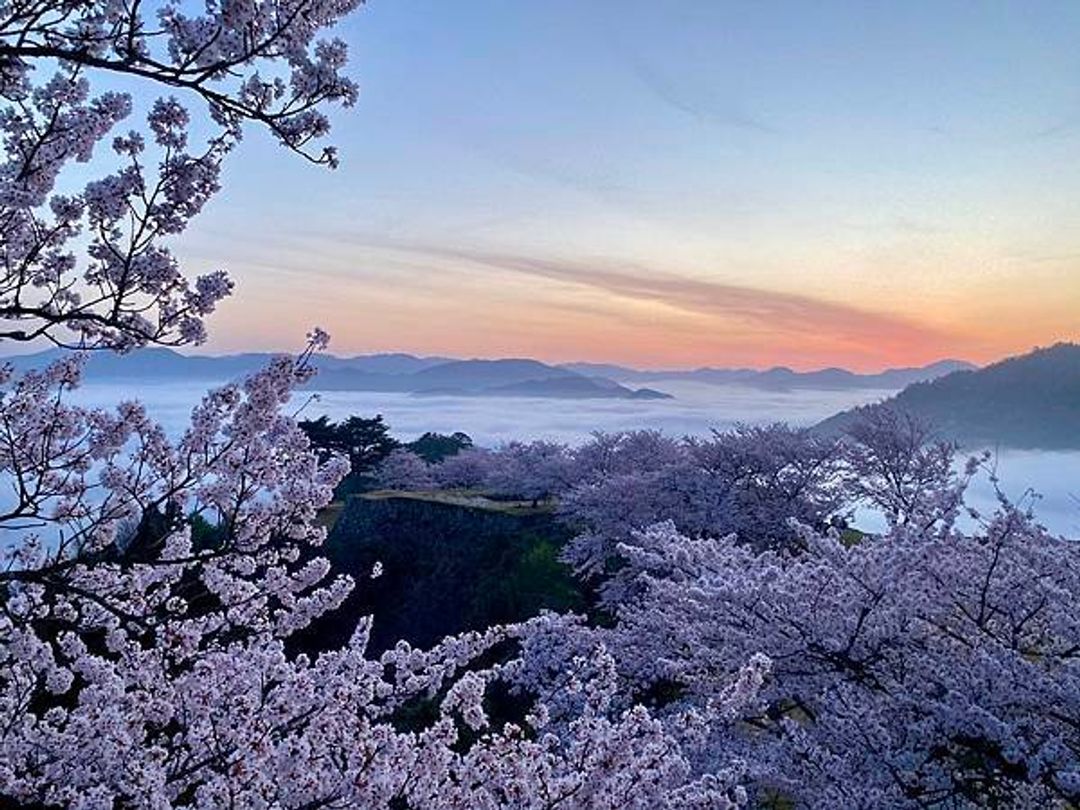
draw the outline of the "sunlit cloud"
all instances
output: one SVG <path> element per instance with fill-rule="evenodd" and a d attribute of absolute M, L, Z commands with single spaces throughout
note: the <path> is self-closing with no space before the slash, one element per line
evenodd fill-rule
<path fill-rule="evenodd" d="M 423 246 L 398 246 L 403 250 L 438 261 L 457 262 L 584 287 L 634 301 L 654 303 L 685 312 L 795 336 L 831 334 L 840 342 L 877 346 L 885 353 L 901 348 L 910 351 L 941 344 L 947 338 L 940 330 L 894 315 L 803 295 L 705 279 L 678 276 L 629 263 L 606 260 L 569 260 L 458 248 Z"/>

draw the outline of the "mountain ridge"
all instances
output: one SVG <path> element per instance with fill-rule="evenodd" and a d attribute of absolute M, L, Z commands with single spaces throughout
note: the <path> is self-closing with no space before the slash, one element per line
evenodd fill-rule
<path fill-rule="evenodd" d="M 688 370 L 665 370 L 645 371 L 612 364 L 570 363 L 561 366 L 582 373 L 595 373 L 624 382 L 658 382 L 666 380 L 691 381 L 722 385 L 736 384 L 772 390 L 810 389 L 815 390 L 840 390 L 856 388 L 875 388 L 899 390 L 912 383 L 939 377 L 954 371 L 975 369 L 975 365 L 963 360 L 944 359 L 923 366 L 890 368 L 876 373 L 864 374 L 836 367 L 800 372 L 785 366 L 776 366 L 766 369 L 701 367 Z"/>
<path fill-rule="evenodd" d="M 330 391 L 400 392 L 421 395 L 526 396 L 565 399 L 647 399 L 670 398 L 668 394 L 650 389 L 634 389 L 605 378 L 584 375 L 568 369 L 525 358 L 455 360 L 442 358 L 423 358 L 401 353 L 345 358 L 321 354 L 313 360 L 320 374 L 306 387 Z M 150 347 L 124 355 L 102 352 L 89 352 L 84 374 L 88 381 L 104 381 L 152 383 L 178 380 L 222 383 L 256 371 L 274 354 L 252 353 L 221 356 L 185 355 L 168 348 Z M 6 358 L 18 371 L 42 366 L 66 353 L 59 350 Z"/>
<path fill-rule="evenodd" d="M 816 425 L 814 429 L 826 433 L 840 433 L 868 408 L 890 407 L 908 411 L 927 420 L 944 436 L 968 446 L 991 446 L 997 444 L 1023 449 L 1060 450 L 1080 450 L 1080 344 L 1061 342 L 1024 354 L 1006 358 L 977 370 L 959 370 L 931 381 L 915 383 L 882 402 L 840 412 Z"/>
<path fill-rule="evenodd" d="M 394 352 L 340 357 L 327 354 L 317 356 L 314 361 L 320 373 L 314 386 L 323 390 L 552 397 L 557 398 L 595 398 L 656 399 L 670 396 L 651 387 L 634 389 L 633 384 L 693 381 L 716 385 L 741 385 L 772 391 L 878 389 L 899 391 L 911 383 L 934 379 L 955 371 L 976 368 L 965 361 L 948 359 L 918 367 L 893 368 L 867 375 L 836 367 L 801 372 L 782 365 L 766 369 L 702 367 L 688 370 L 641 370 L 614 364 L 590 363 L 549 364 L 529 358 L 462 359 Z M 182 354 L 170 348 L 149 347 L 123 355 L 101 352 L 90 352 L 86 370 L 87 380 L 121 380 L 158 381 L 177 379 L 223 382 L 248 374 L 263 366 L 274 353 L 253 352 L 224 355 Z M 52 349 L 42 352 L 5 358 L 19 370 L 40 366 L 61 355 L 62 350 Z"/>

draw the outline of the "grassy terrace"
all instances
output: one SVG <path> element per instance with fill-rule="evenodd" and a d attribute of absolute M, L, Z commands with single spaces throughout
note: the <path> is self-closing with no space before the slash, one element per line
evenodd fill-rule
<path fill-rule="evenodd" d="M 536 503 L 526 500 L 508 500 L 492 498 L 477 490 L 447 490 L 425 491 L 377 490 L 355 496 L 370 500 L 381 500 L 398 498 L 487 510 L 503 514 L 516 515 L 548 514 L 554 512 L 555 504 L 553 498 Z"/>

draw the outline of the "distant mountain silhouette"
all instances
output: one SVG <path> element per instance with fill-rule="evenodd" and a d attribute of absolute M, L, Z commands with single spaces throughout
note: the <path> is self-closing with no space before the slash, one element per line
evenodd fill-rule
<path fill-rule="evenodd" d="M 964 361 L 948 359 L 920 367 L 896 368 L 873 374 L 861 374 L 838 368 L 829 368 L 808 372 L 798 372 L 786 367 L 776 367 L 764 370 L 742 368 L 732 369 L 706 367 L 690 370 L 666 370 L 646 371 L 610 364 L 570 363 L 561 367 L 584 374 L 595 374 L 623 382 L 647 382 L 669 380 L 690 381 L 721 385 L 736 384 L 771 390 L 786 390 L 799 389 L 822 390 L 867 389 L 899 390 L 912 383 L 935 379 L 955 371 L 976 368 L 971 364 Z"/>
<path fill-rule="evenodd" d="M 469 390 L 562 378 L 582 378 L 579 374 L 566 369 L 547 365 L 536 360 L 511 358 L 492 360 L 463 360 L 449 362 L 421 370 L 411 376 L 421 391 L 425 387 L 436 388 L 448 386 L 464 388 Z"/>
<path fill-rule="evenodd" d="M 241 354 L 222 357 L 198 356 L 185 356 L 171 349 L 154 347 L 142 349 L 123 355 L 105 351 L 88 352 L 84 375 L 87 380 L 109 379 L 130 380 L 194 379 L 216 381 L 225 381 L 250 372 L 265 364 L 269 354 Z M 41 367 L 71 353 L 64 350 L 52 349 L 34 354 L 5 358 L 18 371 Z"/>
<path fill-rule="evenodd" d="M 310 387 L 326 390 L 360 390 L 394 392 L 409 392 L 420 395 L 501 396 L 521 396 L 559 398 L 616 398 L 625 399 L 664 398 L 668 395 L 646 389 L 636 391 L 611 380 L 584 376 L 570 370 L 527 359 L 449 361 L 429 366 L 409 374 L 376 374 L 350 367 L 323 368 Z"/>
<path fill-rule="evenodd" d="M 428 368 L 453 361 L 454 358 L 435 356 L 426 356 L 420 357 L 405 353 L 386 353 L 382 354 L 364 355 L 345 358 L 327 357 L 319 357 L 319 365 L 325 368 L 324 361 L 339 361 L 343 366 L 373 373 L 392 374 L 409 374 L 418 372 Z"/>
<path fill-rule="evenodd" d="M 969 447 L 1002 445 L 1019 448 L 1044 449 L 1080 449 L 1080 344 L 1060 343 L 1027 354 L 1006 359 L 974 371 L 958 371 L 930 382 L 915 383 L 881 404 L 863 407 L 893 407 L 912 412 L 932 422 L 942 433 Z M 841 432 L 857 417 L 861 409 L 856 408 L 830 417 L 815 428 L 827 432 Z"/>
<path fill-rule="evenodd" d="M 593 378 L 577 375 L 570 377 L 553 378 L 538 380 L 530 380 L 491 388 L 486 391 L 493 395 L 562 398 L 611 398 L 634 399 L 672 399 L 671 395 L 648 388 L 633 390 L 602 378 Z"/>
<path fill-rule="evenodd" d="M 944 360 L 923 367 L 891 369 L 875 374 L 859 374 L 837 367 L 802 373 L 783 366 L 765 370 L 710 368 L 646 371 L 611 364 L 571 363 L 556 366 L 525 358 L 461 360 L 435 356 L 422 357 L 404 353 L 387 353 L 346 357 L 320 355 L 314 361 L 321 371 L 310 387 L 326 390 L 569 398 L 616 398 L 655 399 L 670 396 L 651 387 L 634 391 L 629 384 L 671 381 L 692 381 L 720 385 L 735 384 L 776 391 L 868 389 L 899 390 L 914 382 L 934 379 L 958 370 L 975 368 L 964 361 Z M 123 356 L 101 351 L 89 354 L 85 377 L 92 381 L 138 381 L 148 383 L 174 381 L 224 382 L 248 374 L 265 365 L 272 353 L 250 353 L 219 356 L 187 355 L 165 348 L 145 348 Z M 19 370 L 42 366 L 64 353 L 56 349 L 7 359 Z"/>
<path fill-rule="evenodd" d="M 309 387 L 323 390 L 391 392 L 483 396 L 522 396 L 561 398 L 650 399 L 665 398 L 669 395 L 650 389 L 634 390 L 609 379 L 585 375 L 530 359 L 460 360 L 399 354 L 382 354 L 344 358 L 320 355 L 315 361 L 320 371 Z M 105 352 L 89 353 L 85 375 L 87 381 L 156 383 L 175 381 L 217 383 L 235 379 L 263 367 L 272 355 L 268 353 L 252 353 L 218 357 L 186 355 L 164 348 L 148 348 L 121 355 Z M 58 349 L 8 359 L 18 371 L 40 367 L 65 354 Z"/>
<path fill-rule="evenodd" d="M 172 378 L 210 380 L 229 380 L 264 366 L 274 353 L 246 353 L 220 356 L 186 355 L 167 348 L 154 347 L 141 349 L 124 355 L 101 351 L 89 353 L 86 370 L 87 379 L 130 378 L 162 380 Z M 380 375 L 411 374 L 452 360 L 441 357 L 422 357 L 401 353 L 388 353 L 347 357 L 338 357 L 331 355 L 319 355 L 315 363 L 324 371 L 354 371 Z M 13 363 L 17 371 L 40 367 L 69 353 L 63 350 L 52 349 L 32 354 L 15 356 L 1 359 Z"/>

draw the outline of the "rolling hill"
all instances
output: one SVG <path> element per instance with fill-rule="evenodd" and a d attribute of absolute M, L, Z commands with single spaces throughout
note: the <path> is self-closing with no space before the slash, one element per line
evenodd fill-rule
<path fill-rule="evenodd" d="M 1006 359 L 977 370 L 960 370 L 932 381 L 913 384 L 881 404 L 864 407 L 893 407 L 912 412 L 932 422 L 942 434 L 970 447 L 1000 445 L 1019 448 L 1072 450 L 1080 448 L 1080 344 L 1060 343 L 1050 347 L 1037 349 L 1027 354 Z M 840 432 L 857 417 L 860 409 L 853 409 L 833 416 L 818 425 L 816 429 L 829 432 Z"/>

